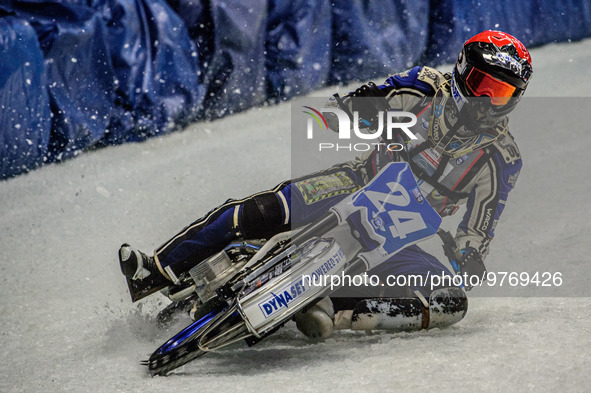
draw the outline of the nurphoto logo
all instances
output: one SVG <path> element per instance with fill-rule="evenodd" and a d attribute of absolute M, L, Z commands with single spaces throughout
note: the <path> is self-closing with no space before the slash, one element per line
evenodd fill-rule
<path fill-rule="evenodd" d="M 383 147 L 389 151 L 400 151 L 404 149 L 403 143 L 391 143 L 393 136 L 393 130 L 398 129 L 405 133 L 409 138 L 414 140 L 418 139 L 410 129 L 417 123 L 416 115 L 410 112 L 400 111 L 378 111 L 377 120 L 372 123 L 360 117 L 358 111 L 352 111 L 353 122 L 353 134 L 358 138 L 364 140 L 384 140 L 388 142 L 356 143 L 334 143 L 322 142 L 318 144 L 319 151 L 328 150 L 336 150 L 357 151 L 361 152 L 370 150 L 377 146 L 378 150 Z M 351 127 L 351 118 L 345 111 L 337 108 L 322 108 L 320 111 L 308 106 L 303 106 L 309 111 L 302 111 L 311 116 L 307 120 L 307 139 L 314 139 L 314 119 L 322 131 L 331 129 L 323 113 L 329 113 L 335 116 L 338 121 L 338 136 L 339 140 L 351 140 L 352 136 Z M 410 119 L 407 121 L 400 121 L 405 119 Z M 385 129 L 385 137 L 383 134 Z"/>

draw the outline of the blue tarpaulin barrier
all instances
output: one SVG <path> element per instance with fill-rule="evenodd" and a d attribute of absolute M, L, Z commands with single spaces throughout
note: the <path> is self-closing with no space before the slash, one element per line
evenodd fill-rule
<path fill-rule="evenodd" d="M 431 0 L 430 27 L 429 41 L 423 59 L 434 64 L 438 64 L 455 61 L 462 44 L 473 35 L 488 29 L 504 31 L 515 36 L 528 47 L 532 47 L 546 43 L 580 39 L 591 35 L 591 4 L 587 1 L 557 0 L 539 0 L 528 2 L 524 2 L 508 0 L 451 0 L 441 1 Z"/>
<path fill-rule="evenodd" d="M 198 81 L 200 69 L 196 47 L 190 39 L 184 21 L 162 0 L 107 0 L 99 7 L 107 28 L 107 36 L 114 76 L 111 87 L 114 97 L 114 106 L 109 125 L 109 133 L 102 143 L 113 143 L 142 140 L 147 137 L 162 134 L 183 125 L 196 118 L 205 96 L 205 86 Z"/>
<path fill-rule="evenodd" d="M 333 61 L 330 79 L 333 83 L 368 79 L 389 74 L 394 70 L 403 70 L 412 67 L 420 57 L 427 42 L 429 4 L 427 0 L 420 0 L 403 2 L 399 1 L 371 0 L 336 1 L 333 10 Z"/>
<path fill-rule="evenodd" d="M 112 87 L 113 75 L 107 46 L 106 31 L 100 15 L 88 8 L 74 5 L 51 3 L 19 2 L 13 8 L 17 15 L 30 23 L 35 29 L 44 58 L 47 86 L 37 86 L 38 89 L 47 89 L 50 99 L 52 119 L 48 159 L 53 160 L 70 157 L 86 147 L 94 144 L 105 135 L 112 106 Z"/>
<path fill-rule="evenodd" d="M 39 46 L 35 32 L 29 23 L 23 20 L 4 12 L 0 8 L 0 172 L 0 180 L 36 167 L 42 163 L 47 154 L 51 127 L 49 99 L 46 88 L 46 77 L 44 70 L 43 54 Z"/>
<path fill-rule="evenodd" d="M 196 118 L 205 96 L 205 87 L 198 82 L 199 65 L 195 46 L 190 40 L 184 23 L 164 0 L 33 1 L 8 2 L 3 8 L 14 19 L 26 24 L 37 37 L 18 46 L 19 51 L 30 56 L 38 52 L 41 57 L 41 65 L 29 90 L 48 98 L 51 120 L 38 137 L 45 141 L 45 150 L 41 153 L 45 161 L 61 160 L 93 146 L 139 140 L 167 132 Z M 9 155 L 9 141 L 0 147 L 2 161 L 21 170 L 1 172 L 3 178 L 33 167 L 38 160 L 32 160 L 24 166 Z M 24 140 L 32 129 L 23 125 L 18 136 L 3 130 L 3 137 L 12 140 Z M 6 83 L 0 94 L 15 100 L 13 92 Z M 3 67 L 17 67 L 12 56 L 3 59 Z M 19 102 L 22 108 L 32 107 L 33 98 L 30 102 Z M 9 28 L 3 28 L 0 34 L 9 34 Z M 22 149 L 22 155 L 31 154 Z"/>
<path fill-rule="evenodd" d="M 207 88 L 201 116 L 206 119 L 214 119 L 264 103 L 266 96 L 265 41 L 267 6 L 266 1 L 246 2 L 239 0 L 213 0 L 200 2 L 193 0 L 175 0 L 170 2 L 186 23 L 191 38 L 195 44 L 201 67 L 200 82 Z"/>
<path fill-rule="evenodd" d="M 420 63 L 432 65 L 455 61 L 460 47 L 467 38 L 485 29 L 497 29 L 513 34 L 529 47 L 591 36 L 591 4 L 585 1 L 565 0 L 537 0 L 529 2 L 502 0 L 419 0 L 415 1 L 353 0 L 268 0 L 257 2 L 228 0 L 1 0 L 0 5 L 0 86 L 0 180 L 24 172 L 41 164 L 70 157 L 90 147 L 139 140 L 168 132 L 197 119 L 214 119 L 255 106 L 300 95 L 327 84 L 369 80 L 399 71 Z"/>
<path fill-rule="evenodd" d="M 267 92 L 269 99 L 285 99 L 307 93 L 328 83 L 331 67 L 332 30 L 325 27 L 332 25 L 331 1 L 327 0 L 323 1 L 309 0 L 274 0 L 269 2 L 269 11 L 267 25 L 266 46 Z"/>

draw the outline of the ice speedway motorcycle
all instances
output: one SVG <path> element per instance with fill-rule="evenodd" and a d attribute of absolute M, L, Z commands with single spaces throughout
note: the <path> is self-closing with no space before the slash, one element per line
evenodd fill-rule
<path fill-rule="evenodd" d="M 187 310 L 192 307 L 191 314 L 194 321 L 158 348 L 144 364 L 148 366 L 151 375 L 165 375 L 172 370 L 204 354 L 243 340 L 251 346 L 277 331 L 297 313 L 331 292 L 329 286 L 321 285 L 323 276 L 346 274 L 352 276 L 368 271 L 402 249 L 435 235 L 441 223 L 441 217 L 428 203 L 421 193 L 408 164 L 404 163 L 390 163 L 368 184 L 336 204 L 320 219 L 300 229 L 280 233 L 267 240 L 244 239 L 230 244 L 218 253 L 206 259 L 178 277 L 175 283 L 160 291 L 173 301 L 157 317 L 164 322 L 181 309 Z M 439 235 L 446 234 L 448 242 L 453 241 L 449 233 L 439 230 Z"/>

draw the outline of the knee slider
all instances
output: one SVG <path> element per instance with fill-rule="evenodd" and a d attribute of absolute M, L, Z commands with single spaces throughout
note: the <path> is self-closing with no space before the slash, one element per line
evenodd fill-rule
<path fill-rule="evenodd" d="M 268 238 L 279 232 L 283 224 L 283 212 L 282 206 L 277 196 L 273 193 L 255 195 L 244 202 L 241 211 L 241 217 L 240 228 L 243 234 L 247 238 Z"/>
<path fill-rule="evenodd" d="M 455 287 L 435 289 L 430 295 L 428 305 L 417 297 L 411 298 L 370 298 L 359 301 L 353 309 L 350 326 L 345 327 L 355 330 L 382 330 L 405 331 L 447 327 L 459 322 L 466 315 L 468 304 L 467 297 L 462 289 Z"/>
<path fill-rule="evenodd" d="M 468 306 L 468 300 L 465 293 L 461 288 L 455 287 L 450 287 L 446 288 L 440 288 L 433 291 L 429 298 L 429 323 L 428 328 L 440 328 L 450 326 L 458 322 L 463 319 L 467 312 Z"/>
<path fill-rule="evenodd" d="M 357 303 L 352 313 L 350 329 L 355 330 L 377 330 L 408 331 L 419 330 L 424 327 L 424 307 L 418 298 L 368 298 Z"/>

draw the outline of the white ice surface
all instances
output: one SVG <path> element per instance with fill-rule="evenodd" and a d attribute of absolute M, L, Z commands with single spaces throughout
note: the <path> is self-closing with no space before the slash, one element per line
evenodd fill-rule
<path fill-rule="evenodd" d="M 413 333 L 339 333 L 323 343 L 310 343 L 291 325 L 253 348 L 238 346 L 199 358 L 166 378 L 151 378 L 139 363 L 174 332 L 157 330 L 151 315 L 165 301 L 154 299 L 132 306 L 115 255 L 121 242 L 129 242 L 144 250 L 153 249 L 194 219 L 229 197 L 241 197 L 269 187 L 290 176 L 290 103 L 256 109 L 211 123 L 197 123 L 180 132 L 141 143 L 107 148 L 0 183 L 0 392 L 120 392 L 228 392 L 237 391 L 278 392 L 441 391 L 448 392 L 501 391 L 589 391 L 591 384 L 591 302 L 589 297 L 472 297 L 467 318 L 451 328 Z M 554 271 L 573 269 L 579 273 L 574 285 L 580 293 L 589 295 L 589 275 L 591 219 L 588 201 L 591 192 L 590 172 L 591 128 L 559 123 L 552 131 L 540 131 L 533 127 L 514 131 L 526 163 L 497 231 L 487 265 L 529 270 L 536 268 Z M 591 86 L 591 40 L 571 44 L 551 45 L 532 51 L 536 73 L 528 92 L 531 97 L 588 97 Z M 327 96 L 331 88 L 314 94 Z"/>

